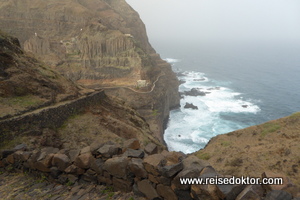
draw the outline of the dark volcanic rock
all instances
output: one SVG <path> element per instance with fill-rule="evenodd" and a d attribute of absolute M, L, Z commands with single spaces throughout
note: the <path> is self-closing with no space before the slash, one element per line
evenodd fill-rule
<path fill-rule="evenodd" d="M 265 200 L 292 200 L 292 195 L 289 193 L 285 191 L 279 190 L 274 190 L 268 193 L 267 194 L 265 198 Z"/>
<path fill-rule="evenodd" d="M 198 107 L 194 105 L 192 104 L 194 103 L 186 103 L 186 106 L 185 104 L 184 108 L 189 109 L 193 109 L 198 110 Z"/>
<path fill-rule="evenodd" d="M 206 94 L 207 93 L 197 90 L 199 89 L 193 88 L 189 91 L 185 91 L 184 94 L 190 96 L 205 96 Z"/>

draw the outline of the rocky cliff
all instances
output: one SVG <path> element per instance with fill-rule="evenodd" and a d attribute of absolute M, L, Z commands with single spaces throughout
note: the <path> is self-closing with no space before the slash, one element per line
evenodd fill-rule
<path fill-rule="evenodd" d="M 31 52 L 72 80 L 89 87 L 108 87 L 117 89 L 109 92 L 110 95 L 117 95 L 127 101 L 130 105 L 139 110 L 150 124 L 153 130 L 161 139 L 163 120 L 167 119 L 170 108 L 179 104 L 178 87 L 178 82 L 169 65 L 161 60 L 149 43 L 144 25 L 135 11 L 123 0 L 67 0 L 59 1 L 51 0 L 47 1 L 35 0 L 0 0 L 0 28 L 20 39 L 21 45 L 27 52 Z M 150 92 L 145 95 L 137 84 L 138 79 L 147 81 L 142 90 Z M 135 88 L 136 92 L 123 92 L 124 88 Z M 156 80 L 156 86 L 150 91 Z M 156 113 L 154 117 L 151 112 Z"/>

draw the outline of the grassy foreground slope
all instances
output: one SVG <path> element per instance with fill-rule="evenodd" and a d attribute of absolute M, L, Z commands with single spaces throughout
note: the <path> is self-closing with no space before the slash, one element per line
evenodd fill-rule
<path fill-rule="evenodd" d="M 211 139 L 205 148 L 195 153 L 199 157 L 207 160 L 222 174 L 229 174 L 239 176 L 243 176 L 260 177 L 264 171 L 270 171 L 287 176 L 291 179 L 293 183 L 299 186 L 300 184 L 300 148 L 299 144 L 300 140 L 300 113 L 295 113 L 290 116 L 272 121 L 259 125 L 217 136 Z"/>

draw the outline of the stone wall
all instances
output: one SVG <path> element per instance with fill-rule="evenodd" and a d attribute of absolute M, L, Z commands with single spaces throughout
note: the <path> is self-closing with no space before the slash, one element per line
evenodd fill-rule
<path fill-rule="evenodd" d="M 23 134 L 30 131 L 34 131 L 39 130 L 43 128 L 57 128 L 61 126 L 64 122 L 66 120 L 71 116 L 80 112 L 84 110 L 87 106 L 95 104 L 105 97 L 104 91 L 99 91 L 86 96 L 82 97 L 78 99 L 60 103 L 56 105 L 45 108 L 39 109 L 23 115 L 14 117 L 9 119 L 1 120 L 0 123 L 0 145 L 4 140 L 8 140 L 12 138 L 16 135 Z"/>
<path fill-rule="evenodd" d="M 116 145 L 112 143 L 106 143 L 102 144 L 94 143 L 82 149 L 59 149 L 51 147 L 47 147 L 37 150 L 26 149 L 26 145 L 22 144 L 10 150 L 2 150 L 0 164 L 0 168 L 25 170 L 34 173 L 41 173 L 49 180 L 68 185 L 76 185 L 85 182 L 110 186 L 116 191 L 129 192 L 133 191 L 136 195 L 145 197 L 148 199 L 164 199 L 173 200 L 180 199 L 184 200 L 197 199 L 220 200 L 218 199 L 235 200 L 262 199 L 269 200 L 274 199 L 291 200 L 300 198 L 296 188 L 284 176 L 285 183 L 282 185 L 198 185 L 180 184 L 180 178 L 211 177 L 231 177 L 218 174 L 210 164 L 192 155 L 188 156 L 182 153 L 176 152 L 160 151 L 155 144 L 150 143 L 142 150 L 138 140 L 131 139 L 124 142 L 122 147 Z M 262 177 L 274 177 L 273 173 L 265 172 Z"/>

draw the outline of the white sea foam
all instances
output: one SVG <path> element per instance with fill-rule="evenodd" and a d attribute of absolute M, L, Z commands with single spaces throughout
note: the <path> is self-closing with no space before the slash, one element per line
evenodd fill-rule
<path fill-rule="evenodd" d="M 183 72 L 184 76 L 180 76 L 179 78 L 186 82 L 180 85 L 179 90 L 181 92 L 189 91 L 193 88 L 197 88 L 198 90 L 206 93 L 206 96 L 190 96 L 184 95 L 180 102 L 181 106 L 179 109 L 171 111 L 169 123 L 164 135 L 165 142 L 167 143 L 169 150 L 181 151 L 185 153 L 191 153 L 204 147 L 211 137 L 220 134 L 232 131 L 237 129 L 244 128 L 245 125 L 229 119 L 236 117 L 239 114 L 247 115 L 248 114 L 254 114 L 260 111 L 259 107 L 255 105 L 255 101 L 251 101 L 243 98 L 243 94 L 235 92 L 225 85 L 225 86 L 220 82 L 207 78 L 204 73 L 188 71 L 189 72 Z M 198 110 L 186 109 L 184 107 L 186 103 L 191 103 L 199 108 Z"/>
<path fill-rule="evenodd" d="M 162 60 L 165 60 L 167 62 L 173 64 L 171 63 L 176 63 L 182 61 L 180 59 L 170 58 L 166 58 Z"/>

